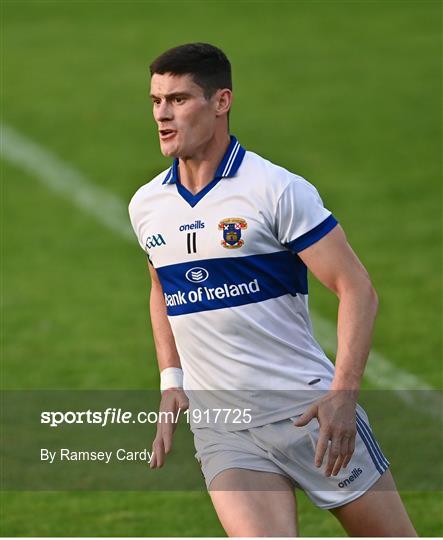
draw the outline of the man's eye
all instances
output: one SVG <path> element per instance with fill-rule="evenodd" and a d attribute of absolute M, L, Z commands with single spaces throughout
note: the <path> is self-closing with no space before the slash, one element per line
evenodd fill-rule
<path fill-rule="evenodd" d="M 184 98 L 180 97 L 175 97 L 174 99 L 175 103 L 179 104 L 184 102 Z"/>

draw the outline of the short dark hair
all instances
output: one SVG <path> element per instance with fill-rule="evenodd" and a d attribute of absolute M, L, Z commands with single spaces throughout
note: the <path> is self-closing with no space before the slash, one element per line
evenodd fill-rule
<path fill-rule="evenodd" d="M 205 43 L 189 43 L 172 48 L 163 53 L 150 64 L 150 75 L 170 73 L 176 75 L 182 75 L 187 74 L 191 75 L 195 83 L 202 87 L 205 97 L 208 99 L 219 89 L 227 88 L 232 90 L 231 64 L 225 54 L 218 48 L 212 45 Z"/>

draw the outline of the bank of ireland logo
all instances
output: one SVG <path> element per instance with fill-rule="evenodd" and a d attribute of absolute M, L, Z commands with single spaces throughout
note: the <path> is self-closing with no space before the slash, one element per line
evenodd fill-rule
<path fill-rule="evenodd" d="M 193 283 L 200 283 L 208 279 L 209 275 L 208 271 L 204 268 L 200 267 L 196 267 L 192 268 L 186 272 L 185 276 L 187 280 Z"/>
<path fill-rule="evenodd" d="M 242 230 L 246 229 L 248 225 L 245 219 L 241 218 L 227 218 L 220 221 L 218 225 L 218 229 L 223 231 L 223 240 L 221 240 L 221 245 L 228 249 L 233 249 L 242 247 L 244 244 L 244 240 L 241 239 Z"/>
<path fill-rule="evenodd" d="M 156 235 L 149 236 L 147 237 L 146 242 L 146 248 L 149 249 L 163 245 L 166 245 L 166 242 L 161 234 L 154 234 Z"/>

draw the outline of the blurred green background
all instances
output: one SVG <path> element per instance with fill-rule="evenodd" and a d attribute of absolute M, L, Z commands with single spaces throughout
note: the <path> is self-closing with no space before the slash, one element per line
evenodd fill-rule
<path fill-rule="evenodd" d="M 233 64 L 235 99 L 230 126 L 244 146 L 301 175 L 316 185 L 326 204 L 340 220 L 354 248 L 370 272 L 380 298 L 380 309 L 373 346 L 394 366 L 414 375 L 432 388 L 441 388 L 441 47 L 441 3 L 424 1 L 200 2 L 2 1 L 3 40 L 2 45 L 3 86 L 2 122 L 117 198 L 124 208 L 137 188 L 169 165 L 159 152 L 148 96 L 148 64 L 168 47 L 191 41 L 208 41 L 224 49 Z M 147 304 L 149 285 L 145 257 L 134 240 L 104 226 L 97 207 L 98 219 L 82 210 L 69 193 L 63 197 L 41 180 L 38 172 L 18 164 L 5 143 L 2 165 L 2 291 L 2 384 L 4 389 L 139 389 L 159 386 Z M 2 499 L 2 534 L 10 536 L 201 536 L 224 535 L 205 492 L 8 492 Z M 420 536 L 442 535 L 441 493 L 407 492 L 402 495 Z M 331 515 L 316 509 L 302 494 L 299 498 L 301 535 L 306 536 L 339 536 L 344 534 Z M 337 300 L 311 279 L 310 307 L 333 324 L 336 316 Z"/>

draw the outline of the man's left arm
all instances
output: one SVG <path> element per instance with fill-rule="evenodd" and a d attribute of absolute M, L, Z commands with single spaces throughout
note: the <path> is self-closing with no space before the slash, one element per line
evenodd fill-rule
<path fill-rule="evenodd" d="M 318 241 L 298 254 L 309 269 L 324 285 L 336 294 L 339 299 L 337 330 L 338 345 L 335 366 L 335 373 L 330 391 L 326 396 L 312 405 L 296 422 L 297 426 L 306 425 L 312 418 L 317 417 L 320 425 L 320 434 L 316 450 L 315 463 L 317 467 L 321 466 L 331 440 L 325 472 L 327 476 L 338 474 L 341 468 L 347 466 L 354 452 L 356 431 L 355 411 L 362 377 L 370 348 L 373 327 L 378 305 L 377 295 L 366 270 L 350 246 L 340 225 L 336 225 L 331 231 Z"/>

